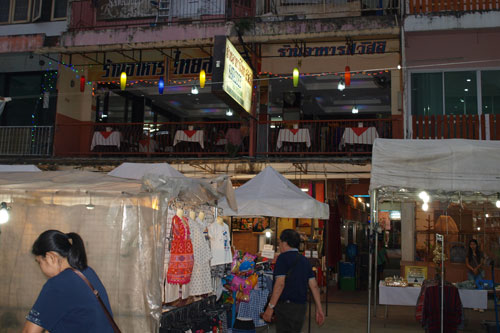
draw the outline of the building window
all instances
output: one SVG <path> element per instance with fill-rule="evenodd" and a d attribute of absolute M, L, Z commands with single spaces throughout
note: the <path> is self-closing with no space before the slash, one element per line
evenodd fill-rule
<path fill-rule="evenodd" d="M 444 72 L 445 96 L 446 115 L 473 115 L 477 114 L 477 90 L 476 71 L 466 71 L 462 72 Z"/>
<path fill-rule="evenodd" d="M 491 70 L 489 71 L 481 71 L 481 82 L 482 104 L 482 114 L 500 114 L 500 70 Z"/>
<path fill-rule="evenodd" d="M 500 114 L 500 70 L 476 70 L 472 71 L 458 71 L 423 73 L 411 73 L 411 113 L 415 116 L 463 115 L 494 114 Z M 479 110 L 480 100 L 483 110 Z"/>
<path fill-rule="evenodd" d="M 443 115 L 443 94 L 442 73 L 416 73 L 411 75 L 411 90 L 412 114 L 422 116 L 439 115 Z"/>
<path fill-rule="evenodd" d="M 0 0 L 0 24 L 22 23 L 42 21 L 65 20 L 67 15 L 68 0 Z"/>

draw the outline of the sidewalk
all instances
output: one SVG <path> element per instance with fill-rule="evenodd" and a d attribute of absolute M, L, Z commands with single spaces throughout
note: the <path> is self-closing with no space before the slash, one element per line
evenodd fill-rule
<path fill-rule="evenodd" d="M 367 331 L 367 303 L 361 303 L 367 293 L 366 291 L 350 292 L 335 291 L 335 295 L 331 294 L 330 301 L 328 305 L 328 315 L 323 326 L 319 328 L 314 321 L 315 312 L 313 303 L 312 307 L 312 315 L 311 328 L 310 332 L 317 333 L 329 332 L 356 333 Z M 388 318 L 384 318 L 385 306 L 377 306 L 377 317 L 372 317 L 371 332 L 377 333 L 388 332 L 403 332 L 407 333 L 420 332 L 424 332 L 420 325 L 415 319 L 415 308 L 404 306 L 389 306 L 388 311 Z M 481 321 L 486 320 L 495 321 L 495 315 L 493 301 L 489 301 L 489 309 L 482 313 L 468 309 L 464 309 L 465 313 L 465 328 L 462 332 L 487 332 L 481 325 Z M 308 317 L 303 328 L 303 332 L 308 332 Z M 274 333 L 275 330 L 272 324 L 268 332 Z M 323 302 L 323 310 L 325 313 L 325 305 Z M 257 332 L 267 332 L 265 329 Z"/>

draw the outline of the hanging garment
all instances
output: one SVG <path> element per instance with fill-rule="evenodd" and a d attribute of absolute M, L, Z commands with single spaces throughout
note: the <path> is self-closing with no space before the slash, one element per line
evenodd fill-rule
<path fill-rule="evenodd" d="M 172 220 L 172 238 L 170 241 L 170 259 L 167 272 L 167 282 L 170 284 L 177 284 L 182 285 L 190 283 L 194 261 L 192 244 L 190 238 L 190 231 L 187 219 L 183 217 L 182 220 L 179 216 L 175 215 Z"/>
<path fill-rule="evenodd" d="M 229 229 L 228 225 L 224 223 L 220 224 L 216 222 L 213 223 L 208 226 L 208 232 L 210 239 L 211 250 L 212 252 L 211 266 L 230 263 L 232 262 L 232 256 L 230 246 L 230 238 Z"/>
<path fill-rule="evenodd" d="M 206 227 L 205 223 L 198 218 L 194 220 L 189 218 L 189 225 L 191 232 L 191 237 L 193 246 L 194 262 L 190 285 L 190 295 L 195 296 L 211 293 L 213 291 L 211 279 L 211 275 L 210 260 L 212 256 L 208 242 L 204 234 Z"/>
<path fill-rule="evenodd" d="M 441 321 L 441 291 L 440 286 L 428 286 L 425 291 L 422 318 L 422 326 L 429 332 L 440 332 Z M 462 311 L 463 313 L 462 305 L 458 289 L 454 286 L 444 285 L 444 331 L 449 333 L 456 332 L 459 326 L 462 322 Z"/>

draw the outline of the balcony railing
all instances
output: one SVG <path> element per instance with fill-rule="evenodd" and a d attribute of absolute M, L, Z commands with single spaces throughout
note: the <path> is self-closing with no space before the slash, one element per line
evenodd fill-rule
<path fill-rule="evenodd" d="M 71 19 L 69 25 L 70 30 L 81 29 L 93 29 L 128 26 L 152 26 L 166 24 L 170 25 L 191 23 L 212 22 L 222 22 L 259 17 L 263 21 L 274 21 L 283 19 L 294 20 L 371 15 L 383 16 L 398 13 L 400 8 L 400 0 L 207 0 L 187 1 L 183 0 L 157 1 L 143 0 L 127 3 L 108 1 L 78 0 L 71 2 Z"/>
<path fill-rule="evenodd" d="M 408 7 L 409 14 L 422 14 L 436 12 L 462 12 L 486 10 L 500 10 L 500 3 L 495 0 L 409 0 Z"/>
<path fill-rule="evenodd" d="M 484 140 L 500 140 L 500 115 L 486 115 L 454 115 L 432 116 L 412 116 L 412 139 L 450 139 L 454 138 Z"/>
<path fill-rule="evenodd" d="M 399 12 L 400 4 L 399 0 L 256 0 L 256 15 L 264 17 L 269 16 L 295 16 L 298 18 L 306 18 L 339 17 L 368 15 L 383 15 L 397 13 Z"/>
<path fill-rule="evenodd" d="M 111 1 L 76 0 L 71 2 L 71 20 L 69 25 L 70 29 L 92 29 L 129 26 L 152 26 L 166 24 L 170 25 L 200 22 L 223 22 L 242 18 L 255 17 L 255 0 L 202 0 L 196 1 L 174 0 L 167 1 L 161 0 L 155 1 L 143 0 L 126 3 L 119 3 Z"/>
<path fill-rule="evenodd" d="M 393 135 L 394 128 L 400 128 L 400 120 L 381 119 L 376 120 L 301 121 L 293 122 L 258 122 L 255 127 L 256 140 L 252 151 L 249 143 L 250 129 L 237 122 L 196 122 L 140 123 L 86 124 L 78 123 L 57 125 L 55 134 L 54 155 L 59 156 L 153 156 L 157 155 L 202 157 L 213 156 L 230 157 L 254 155 L 282 156 L 321 155 L 371 155 L 371 145 L 376 137 L 387 138 L 399 137 L 402 135 Z"/>
<path fill-rule="evenodd" d="M 39 126 L 35 127 L 29 126 L 4 126 L 0 128 L 0 155 L 21 156 L 49 156 L 52 152 L 52 126 Z"/>

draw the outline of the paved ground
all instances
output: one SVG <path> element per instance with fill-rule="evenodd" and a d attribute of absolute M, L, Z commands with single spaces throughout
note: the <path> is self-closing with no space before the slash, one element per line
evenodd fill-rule
<path fill-rule="evenodd" d="M 323 326 L 319 327 L 312 321 L 310 332 L 318 333 L 327 332 L 340 332 L 344 333 L 355 332 L 367 332 L 367 306 L 365 302 L 367 298 L 366 291 L 355 292 L 335 291 L 330 294 L 328 308 L 328 315 Z M 377 306 L 377 317 L 372 317 L 371 332 L 403 332 L 407 333 L 420 332 L 425 332 L 415 320 L 415 310 L 413 307 L 399 306 L 390 306 L 388 309 L 388 318 L 384 318 L 385 306 Z M 483 320 L 495 321 L 494 305 L 492 299 L 489 303 L 489 309 L 482 313 L 469 309 L 465 309 L 465 328 L 462 332 L 488 332 L 480 325 Z M 306 323 L 302 332 L 308 332 L 307 318 Z M 274 333 L 274 327 L 270 326 L 269 332 Z M 266 328 L 257 332 L 267 332 Z M 312 311 L 314 319 L 314 304 Z M 323 307 L 325 312 L 325 303 Z"/>

